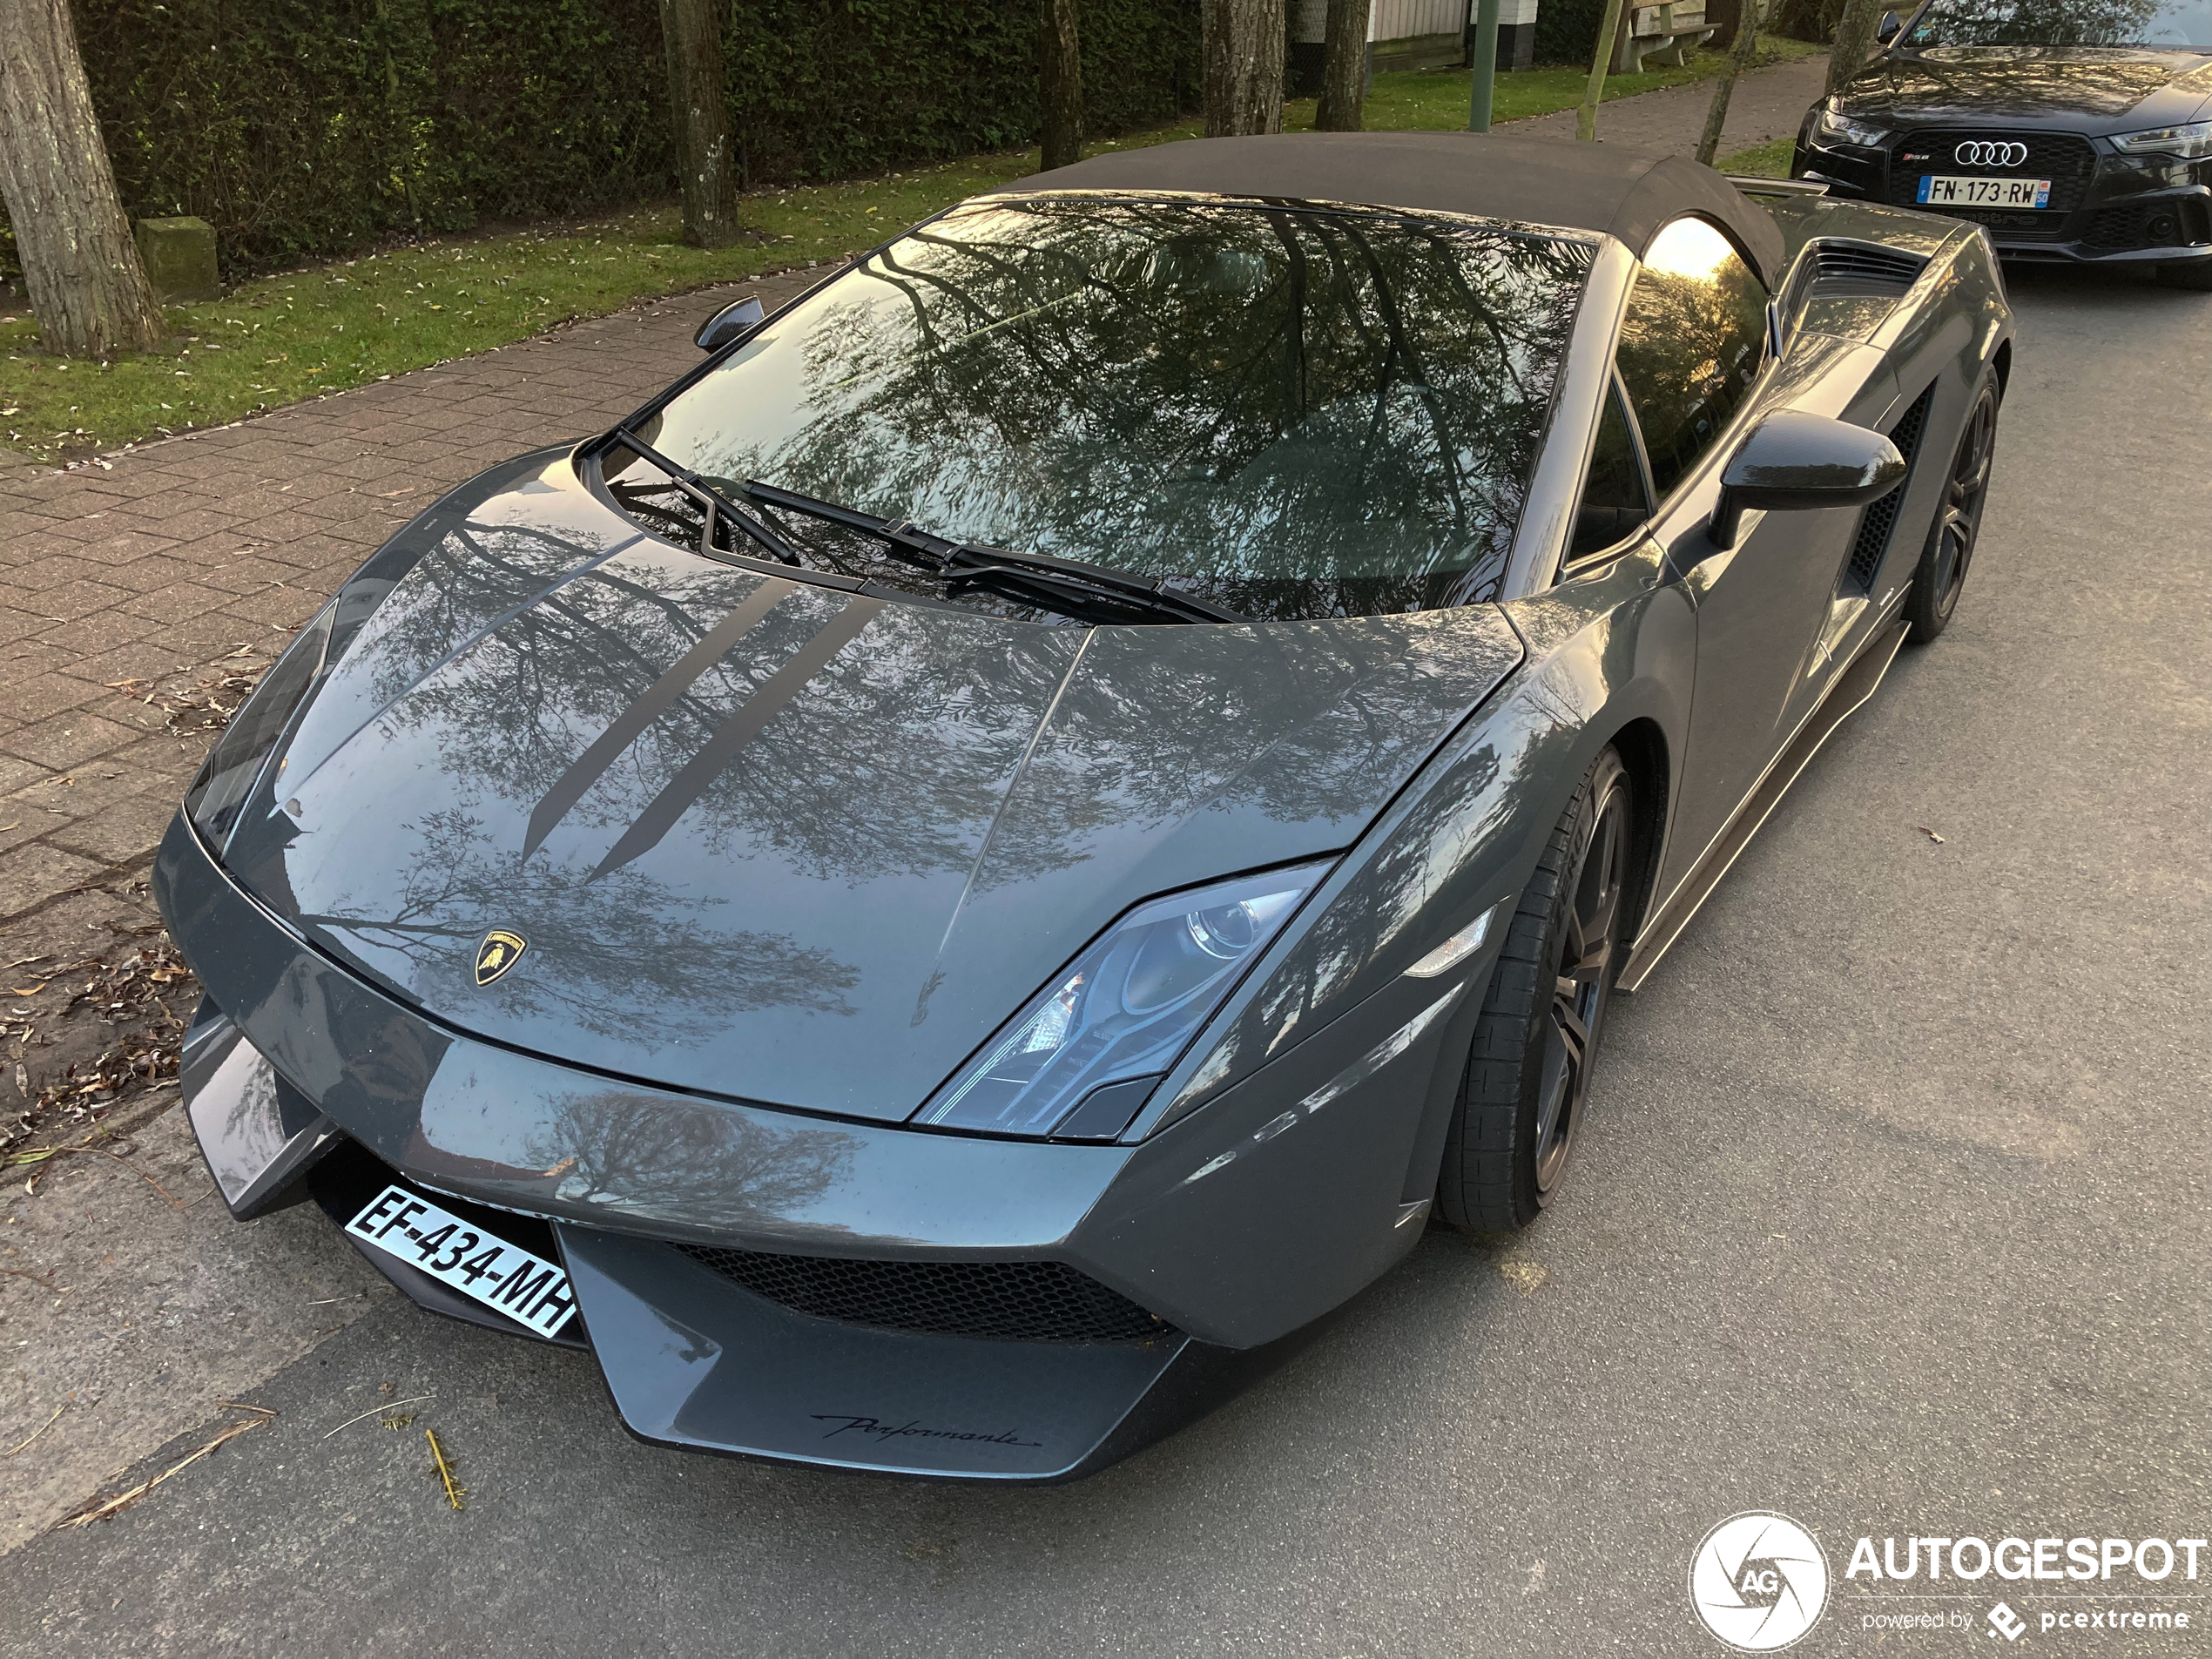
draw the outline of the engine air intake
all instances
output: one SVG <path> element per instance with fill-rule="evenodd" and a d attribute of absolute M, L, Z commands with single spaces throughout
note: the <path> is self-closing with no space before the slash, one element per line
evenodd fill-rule
<path fill-rule="evenodd" d="M 1905 292 L 1925 267 L 1925 261 L 1907 254 L 1859 243 L 1822 241 L 1815 251 L 1816 279 L 1813 293 L 1819 297 L 1891 296 Z"/>
<path fill-rule="evenodd" d="M 1907 485 L 1901 485 L 1865 509 L 1846 573 L 1845 590 L 1869 593 L 1892 536 L 1906 494 Z M 1910 469 L 1914 465 L 1927 422 L 1935 388 L 1932 382 L 1907 409 L 1887 435 Z"/>

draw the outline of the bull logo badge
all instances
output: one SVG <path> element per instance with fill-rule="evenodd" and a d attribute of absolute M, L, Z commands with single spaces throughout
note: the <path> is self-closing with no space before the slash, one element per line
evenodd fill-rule
<path fill-rule="evenodd" d="M 475 961 L 475 979 L 478 988 L 486 988 L 506 974 L 528 948 L 527 941 L 517 933 L 495 928 L 487 934 L 478 948 Z"/>

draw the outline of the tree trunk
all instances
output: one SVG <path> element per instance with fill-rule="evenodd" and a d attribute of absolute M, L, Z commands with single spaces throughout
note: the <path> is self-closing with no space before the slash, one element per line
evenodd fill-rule
<path fill-rule="evenodd" d="M 1578 114 L 1576 135 L 1578 141 L 1595 141 L 1596 118 L 1610 63 L 1618 44 L 1623 0 L 1608 0 L 1596 44 L 1593 64 Z"/>
<path fill-rule="evenodd" d="M 726 246 L 740 239 L 717 0 L 659 0 L 681 185 L 685 240 L 707 249 Z"/>
<path fill-rule="evenodd" d="M 45 349 L 63 355 L 103 358 L 154 347 L 166 334 L 162 312 L 149 285 L 119 200 L 112 169 L 91 102 L 67 0 L 0 0 L 0 185 Z"/>
<path fill-rule="evenodd" d="M 1204 51 L 1205 134 L 1211 137 L 1280 132 L 1285 36 L 1284 0 L 1212 0 L 1206 15 Z"/>
<path fill-rule="evenodd" d="M 1883 7 L 1882 0 L 1845 0 L 1829 64 L 1826 91 L 1833 95 L 1865 64 L 1874 45 L 1876 30 Z"/>
<path fill-rule="evenodd" d="M 1371 0 L 1329 0 L 1325 21 L 1323 84 L 1318 105 L 1315 125 L 1319 131 L 1355 132 L 1361 130 Z"/>
<path fill-rule="evenodd" d="M 1082 158 L 1083 108 L 1077 0 L 1042 0 L 1041 34 L 1041 94 L 1043 111 L 1041 169 L 1048 171 L 1074 164 Z"/>
<path fill-rule="evenodd" d="M 1737 80 L 1755 54 L 1763 10 L 1760 0 L 1744 0 L 1736 39 L 1723 72 L 1716 84 L 1695 158 L 1709 166 L 1713 165 L 1723 134 L 1727 114 Z"/>

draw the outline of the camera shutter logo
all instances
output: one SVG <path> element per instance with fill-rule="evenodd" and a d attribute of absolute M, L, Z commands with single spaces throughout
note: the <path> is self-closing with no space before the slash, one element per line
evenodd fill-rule
<path fill-rule="evenodd" d="M 1992 167 L 2021 165 L 2027 161 L 2028 147 L 2022 142 L 1969 141 L 1959 145 L 1954 151 L 1954 160 L 1961 165 Z"/>
<path fill-rule="evenodd" d="M 1810 1632 L 1825 1611 L 1831 1578 L 1824 1554 L 1809 1531 L 1789 1517 L 1769 1512 L 1746 1512 L 1724 1520 L 1708 1533 L 1696 1549 L 1689 1574 L 1689 1597 L 1697 1617 L 1711 1634 L 1728 1645 L 1743 1652 L 1772 1652 L 1789 1647 Z"/>

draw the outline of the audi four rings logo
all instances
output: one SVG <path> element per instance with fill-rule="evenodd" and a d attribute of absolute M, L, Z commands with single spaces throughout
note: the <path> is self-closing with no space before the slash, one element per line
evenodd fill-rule
<path fill-rule="evenodd" d="M 2027 161 L 2028 146 L 2020 142 L 1971 141 L 1959 145 L 1954 152 L 1954 158 L 1959 165 L 1993 167 L 2020 165 Z"/>

